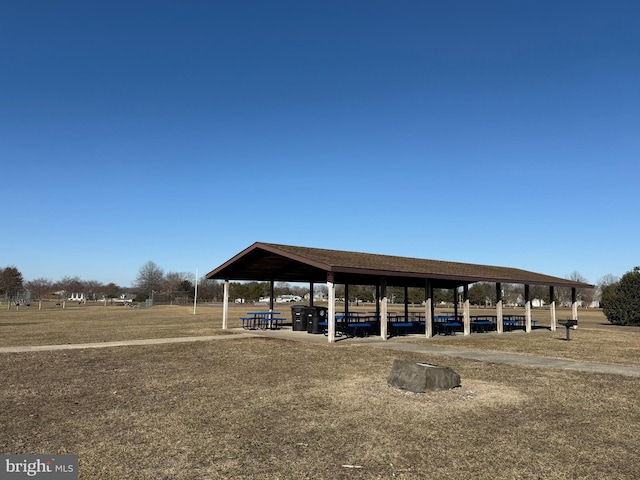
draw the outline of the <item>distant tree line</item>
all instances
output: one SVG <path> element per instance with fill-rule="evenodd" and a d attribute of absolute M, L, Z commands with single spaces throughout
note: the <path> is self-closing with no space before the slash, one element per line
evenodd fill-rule
<path fill-rule="evenodd" d="M 66 276 L 56 282 L 42 277 L 27 281 L 24 281 L 22 273 L 14 266 L 0 268 L 0 299 L 9 301 L 14 299 L 25 290 L 29 291 L 32 302 L 47 299 L 63 299 L 72 293 L 83 294 L 87 300 L 96 300 L 106 298 L 116 298 L 127 290 L 113 283 L 104 284 L 97 281 L 85 281 L 76 276 Z"/>
<path fill-rule="evenodd" d="M 125 293 L 135 293 L 138 302 L 153 297 L 156 303 L 175 303 L 192 301 L 195 294 L 195 279 L 193 274 L 182 272 L 167 272 L 150 260 L 141 267 L 132 288 L 122 287 L 112 282 L 105 284 L 97 281 L 83 280 L 76 276 L 66 276 L 57 281 L 41 277 L 26 281 L 17 266 L 0 267 L 0 300 L 11 301 L 26 289 L 30 292 L 31 300 L 36 301 L 43 299 L 63 299 L 72 293 L 83 294 L 86 300 L 100 300 L 104 298 L 116 298 Z M 640 267 L 636 267 L 619 279 L 612 275 L 605 275 L 598 283 L 598 288 L 601 292 L 601 303 L 605 314 L 611 323 L 622 325 L 640 325 Z M 270 282 L 229 282 L 231 300 L 242 299 L 247 302 L 255 302 L 270 296 Z M 469 299 L 471 304 L 477 306 L 493 306 L 496 301 L 496 287 L 495 283 L 479 282 L 469 286 Z M 214 302 L 223 301 L 223 282 L 202 277 L 198 280 L 198 298 Z M 376 286 L 348 285 L 348 299 L 349 303 L 370 303 L 376 301 Z M 507 304 L 518 304 L 524 297 L 524 285 L 503 283 L 501 287 L 503 301 Z M 310 292 L 308 287 L 280 282 L 274 285 L 274 297 L 289 294 L 304 297 Z M 461 292 L 445 289 L 434 289 L 433 296 L 434 305 L 451 304 L 460 298 Z M 549 304 L 551 300 L 548 286 L 530 286 L 530 299 L 538 298 Z M 405 288 L 390 286 L 387 290 L 387 298 L 393 303 L 405 304 Z M 425 299 L 424 288 L 408 288 L 406 292 L 408 304 L 421 304 Z M 571 288 L 556 288 L 554 300 L 561 305 L 569 305 L 571 301 Z M 594 289 L 577 289 L 578 301 L 588 307 L 594 298 Z M 586 279 L 576 271 L 566 278 L 586 284 Z M 345 299 L 345 287 L 338 284 L 335 295 L 340 299 Z M 315 293 L 327 293 L 326 285 L 315 285 Z"/>

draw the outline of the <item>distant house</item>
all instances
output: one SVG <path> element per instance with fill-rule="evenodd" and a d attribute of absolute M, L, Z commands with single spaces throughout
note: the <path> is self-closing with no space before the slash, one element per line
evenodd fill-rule
<path fill-rule="evenodd" d="M 69 301 L 79 302 L 83 302 L 85 301 L 85 297 L 84 293 L 71 293 L 69 297 L 66 299 Z"/>
<path fill-rule="evenodd" d="M 592 296 L 592 301 L 586 306 L 589 308 L 599 308 L 603 305 L 601 305 L 602 301 L 602 292 L 601 287 L 597 286 L 594 291 L 593 298 Z"/>
<path fill-rule="evenodd" d="M 134 300 L 135 299 L 135 295 L 130 293 L 124 293 L 120 295 L 117 301 L 125 303 L 132 303 Z"/>

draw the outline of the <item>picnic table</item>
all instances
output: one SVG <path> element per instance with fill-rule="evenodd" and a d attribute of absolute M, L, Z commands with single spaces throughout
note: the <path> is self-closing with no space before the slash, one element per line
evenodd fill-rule
<path fill-rule="evenodd" d="M 375 315 L 369 315 L 358 312 L 345 314 L 343 313 L 335 315 L 336 323 L 336 335 L 340 336 L 344 335 L 351 338 L 359 336 L 366 337 L 375 330 L 378 325 L 377 318 Z M 327 322 L 321 322 L 321 326 L 327 327 Z M 326 328 L 325 329 L 325 336 L 327 333 Z"/>
<path fill-rule="evenodd" d="M 399 336 L 408 334 L 414 329 L 415 325 L 414 321 L 409 321 L 404 315 L 394 314 L 388 314 L 389 330 L 392 335 L 394 334 Z"/>
<path fill-rule="evenodd" d="M 440 316 L 433 316 L 434 326 L 436 334 L 455 335 L 457 329 L 462 328 L 462 323 L 460 323 L 455 315 L 444 315 Z"/>
<path fill-rule="evenodd" d="M 281 317 L 276 317 L 276 315 L 280 315 L 280 312 L 272 311 L 254 311 L 252 312 L 247 312 L 248 316 L 240 318 L 244 329 L 253 330 L 260 328 L 261 329 L 279 329 L 284 321 L 285 319 Z"/>
<path fill-rule="evenodd" d="M 472 330 L 478 333 L 483 333 L 491 331 L 496 328 L 497 316 L 487 315 L 478 315 L 470 317 Z"/>
<path fill-rule="evenodd" d="M 503 325 L 510 331 L 512 331 L 514 327 L 525 327 L 526 323 L 526 319 L 525 315 L 503 315 Z M 531 322 L 532 326 L 536 326 L 537 320 L 532 319 Z"/>

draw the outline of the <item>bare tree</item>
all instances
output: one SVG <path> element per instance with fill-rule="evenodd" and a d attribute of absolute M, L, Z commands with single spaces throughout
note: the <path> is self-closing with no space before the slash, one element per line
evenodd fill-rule
<path fill-rule="evenodd" d="M 214 301 L 218 301 L 222 300 L 223 294 L 223 285 L 216 280 L 211 279 L 207 279 L 203 276 L 200 280 L 199 287 L 199 297 L 203 299 L 208 299 Z"/>
<path fill-rule="evenodd" d="M 550 291 L 548 286 L 536 285 L 532 285 L 530 291 L 530 295 L 531 299 L 538 299 L 543 300 L 545 304 L 549 304 L 551 300 L 550 297 Z"/>
<path fill-rule="evenodd" d="M 502 283 L 502 290 L 503 302 L 507 305 L 517 305 L 524 297 L 524 286 L 520 284 L 506 283 Z"/>
<path fill-rule="evenodd" d="M 580 303 L 581 301 L 584 306 L 589 306 L 593 300 L 594 294 L 594 289 L 578 288 L 576 290 L 576 300 Z M 571 293 L 571 288 L 565 287 L 560 287 L 557 291 L 558 298 L 560 302 L 561 306 L 570 306 L 572 302 Z M 577 282 L 584 283 L 588 283 L 587 279 L 577 271 L 575 271 L 565 277 L 568 279 Z"/>
<path fill-rule="evenodd" d="M 90 280 L 84 282 L 85 295 L 87 299 L 94 300 L 101 298 L 104 294 L 105 287 L 101 282 L 94 280 Z"/>
<path fill-rule="evenodd" d="M 185 282 L 189 282 L 193 274 L 182 272 L 169 272 L 165 274 L 161 289 L 161 293 L 171 300 L 175 300 L 179 296 L 184 296 L 184 286 Z"/>
<path fill-rule="evenodd" d="M 31 293 L 33 300 L 42 300 L 43 296 L 53 291 L 53 282 L 50 280 L 42 277 L 26 282 L 26 286 Z"/>
<path fill-rule="evenodd" d="M 148 296 L 152 296 L 152 293 L 160 291 L 164 278 L 164 270 L 152 261 L 149 261 L 140 268 L 135 284 L 140 293 Z"/>
<path fill-rule="evenodd" d="M 57 291 L 63 292 L 64 293 L 63 297 L 65 298 L 74 293 L 84 293 L 85 289 L 84 282 L 77 276 L 66 276 L 54 283 L 53 288 Z"/>
<path fill-rule="evenodd" d="M 597 285 L 602 289 L 609 286 L 613 285 L 619 282 L 620 279 L 616 276 L 612 274 L 607 274 L 598 280 Z"/>

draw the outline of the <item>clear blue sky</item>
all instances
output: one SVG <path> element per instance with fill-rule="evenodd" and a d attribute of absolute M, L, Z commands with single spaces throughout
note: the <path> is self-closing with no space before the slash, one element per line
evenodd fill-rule
<path fill-rule="evenodd" d="M 109 1 L 25 0 L 4 3 L 0 20 L 0 200 L 3 210 L 0 243 L 0 266 L 17 266 L 27 280 L 42 277 L 56 281 L 66 275 L 129 286 L 144 263 L 151 260 L 168 272 L 208 272 L 256 241 L 516 267 L 562 277 L 578 271 L 592 284 L 608 273 L 619 276 L 639 264 L 640 98 L 640 3 L 636 1 L 427 1 Z"/>

